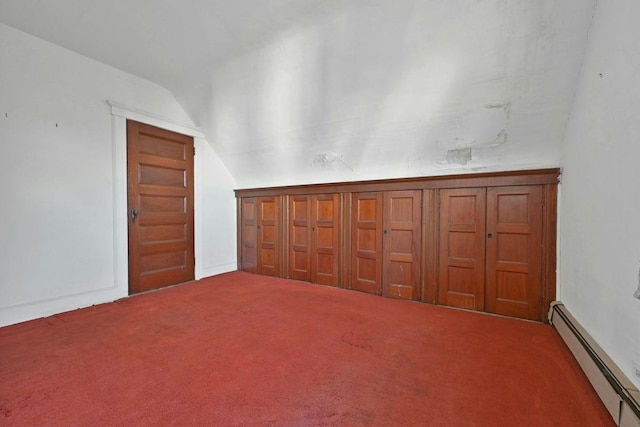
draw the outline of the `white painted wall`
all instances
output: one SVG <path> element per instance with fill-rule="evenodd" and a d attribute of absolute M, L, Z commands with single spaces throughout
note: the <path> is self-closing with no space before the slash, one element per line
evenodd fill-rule
<path fill-rule="evenodd" d="M 116 241 L 116 225 L 126 219 L 126 204 L 121 213 L 115 212 L 115 189 L 123 178 L 115 173 L 114 124 L 107 100 L 117 101 L 177 123 L 193 124 L 169 91 L 161 87 L 0 24 L 0 250 L 0 326 L 115 299 L 126 295 L 126 283 L 118 282 L 117 260 L 123 257 L 121 242 Z M 202 276 L 235 269 L 235 209 L 232 190 L 236 184 L 208 144 L 196 141 L 201 150 L 196 166 L 196 246 L 201 259 L 197 259 L 197 273 Z"/>
<path fill-rule="evenodd" d="M 195 173 L 198 178 L 196 184 L 196 230 L 197 234 L 196 243 L 196 278 L 208 277 L 237 269 L 236 235 L 236 200 L 233 190 L 237 186 L 225 166 L 207 141 L 196 139 L 197 147 L 197 154 L 195 160 Z"/>
<path fill-rule="evenodd" d="M 573 109 L 567 132 L 563 161 L 561 216 L 560 299 L 635 384 L 640 388 L 640 300 L 633 298 L 639 286 L 640 250 L 640 46 L 640 27 L 636 24 L 640 11 L 640 3 L 635 0 L 599 0 L 594 19 Z"/>
<path fill-rule="evenodd" d="M 551 0 L 529 1 L 423 1 L 419 0 L 334 2 L 282 22 L 278 32 L 268 33 L 250 52 L 245 49 L 211 71 L 208 83 L 180 91 L 178 97 L 193 113 L 241 188 L 247 187 L 513 169 L 559 166 L 562 142 L 584 49 L 594 0 L 576 2 Z"/>

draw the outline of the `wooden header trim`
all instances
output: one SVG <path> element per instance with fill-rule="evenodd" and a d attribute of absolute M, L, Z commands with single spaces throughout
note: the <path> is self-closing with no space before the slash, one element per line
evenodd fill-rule
<path fill-rule="evenodd" d="M 280 195 L 304 195 L 328 193 L 339 193 L 404 190 L 454 188 L 490 187 L 501 186 L 528 185 L 558 184 L 561 172 L 559 168 L 481 173 L 390 179 L 303 185 L 242 189 L 235 190 L 235 198 Z"/>

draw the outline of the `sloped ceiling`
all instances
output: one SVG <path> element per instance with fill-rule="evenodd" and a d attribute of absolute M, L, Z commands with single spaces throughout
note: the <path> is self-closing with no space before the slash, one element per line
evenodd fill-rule
<path fill-rule="evenodd" d="M 562 143 L 588 35 L 595 0 L 351 0 L 193 0 L 185 3 L 172 0 L 112 0 L 99 2 L 82 0 L 0 0 L 0 22 L 166 87 L 184 107 L 242 187 L 422 175 L 462 171 L 551 166 L 559 164 Z"/>

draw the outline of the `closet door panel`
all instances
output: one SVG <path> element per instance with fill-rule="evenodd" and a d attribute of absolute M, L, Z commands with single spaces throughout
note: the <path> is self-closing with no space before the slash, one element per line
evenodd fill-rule
<path fill-rule="evenodd" d="M 439 288 L 439 304 L 462 308 L 484 311 L 485 251 L 485 232 L 486 188 L 466 188 L 464 189 L 445 189 L 440 191 Z"/>
<path fill-rule="evenodd" d="M 310 215 L 311 211 L 310 196 L 291 196 L 289 199 L 289 278 L 306 281 L 311 281 L 311 220 Z"/>
<path fill-rule="evenodd" d="M 541 301 L 542 227 L 542 186 L 492 187 L 487 190 L 487 265 L 486 298 L 486 311 L 493 313 L 540 321 Z"/>
<path fill-rule="evenodd" d="M 279 265 L 280 261 L 279 252 L 280 229 L 279 231 L 280 215 L 279 208 L 280 196 L 274 197 L 262 197 L 258 198 L 258 264 L 257 268 L 259 274 L 274 276 L 279 276 L 280 270 Z"/>
<path fill-rule="evenodd" d="M 352 248 L 351 285 L 352 289 L 375 294 L 381 294 L 382 272 L 382 194 L 378 192 L 371 193 L 352 193 L 352 219 L 351 236 Z"/>
<path fill-rule="evenodd" d="M 406 299 L 418 299 L 420 287 L 421 235 L 421 207 L 422 191 L 393 191 L 384 193 L 383 232 L 383 292 L 384 296 Z"/>
<path fill-rule="evenodd" d="M 312 207 L 311 211 L 312 229 L 311 233 L 312 245 L 312 267 L 311 282 L 327 285 L 337 286 L 339 282 L 339 259 L 340 225 L 339 194 L 321 194 L 312 197 Z"/>
<path fill-rule="evenodd" d="M 257 200 L 254 196 L 250 198 L 242 198 L 240 203 L 241 215 L 241 270 L 246 272 L 257 273 L 258 247 L 258 217 Z"/>

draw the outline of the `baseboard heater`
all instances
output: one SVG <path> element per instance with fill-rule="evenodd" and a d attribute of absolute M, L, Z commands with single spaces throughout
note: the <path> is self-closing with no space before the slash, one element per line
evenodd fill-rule
<path fill-rule="evenodd" d="M 556 329 L 578 362 L 597 393 L 618 426 L 627 427 L 640 427 L 640 393 L 637 388 L 622 372 L 603 350 L 575 319 L 561 302 L 553 302 L 549 312 L 549 321 Z"/>

